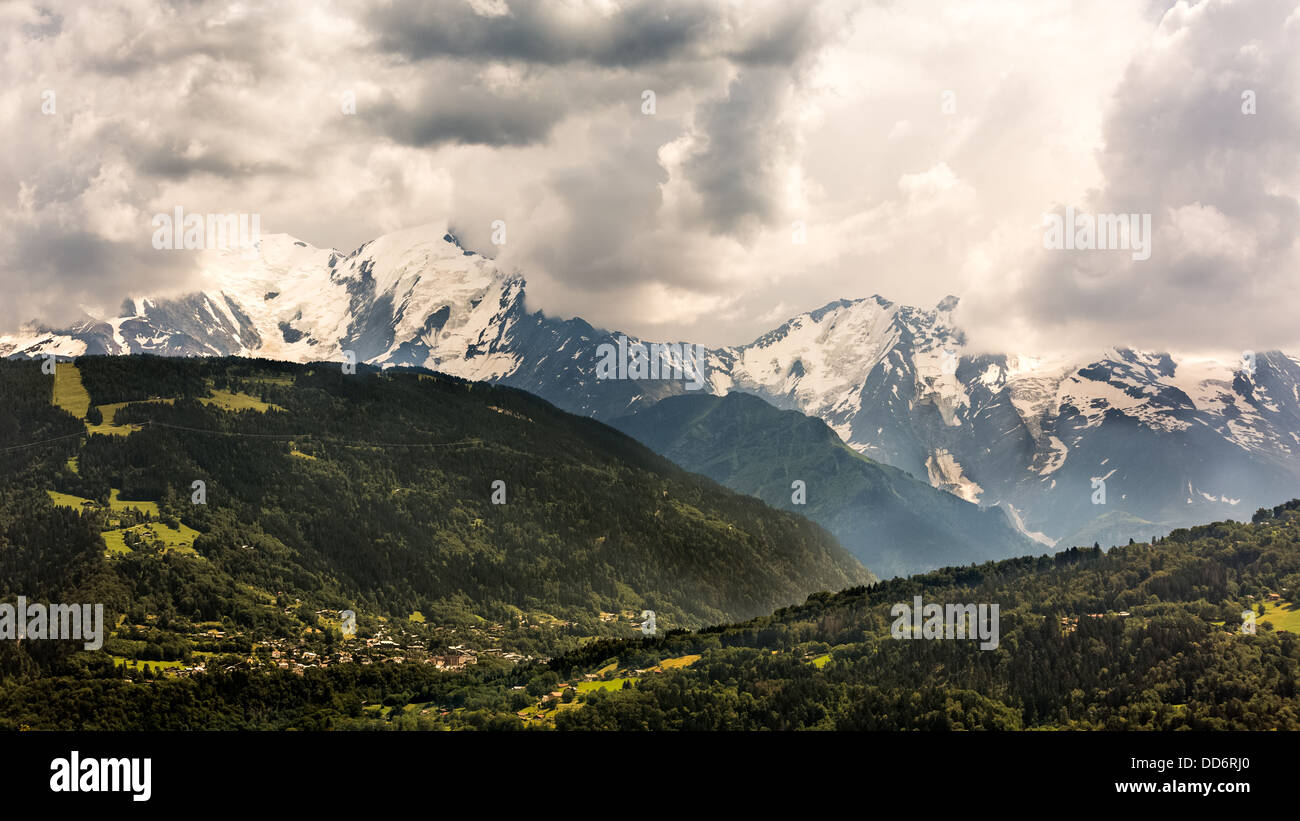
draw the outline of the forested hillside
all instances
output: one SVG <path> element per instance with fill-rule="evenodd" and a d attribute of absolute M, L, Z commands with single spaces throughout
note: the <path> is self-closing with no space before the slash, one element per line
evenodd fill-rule
<path fill-rule="evenodd" d="M 463 643 L 549 655 L 590 635 L 636 635 L 629 619 L 653 609 L 660 630 L 693 627 L 760 614 L 821 589 L 842 589 L 874 578 L 818 526 L 682 470 L 610 427 L 562 412 L 525 392 L 413 371 L 343 373 L 339 364 L 295 365 L 253 360 L 85 357 L 44 374 L 40 362 L 0 362 L 0 602 L 22 594 L 32 601 L 104 602 L 119 628 L 108 644 L 119 660 L 194 664 L 199 647 L 237 667 L 267 638 L 336 637 L 338 610 L 355 610 L 364 631 L 412 631 L 382 638 L 436 650 Z M 57 646 L 28 643 L 1 647 L 9 671 L 27 670 Z"/>
<path fill-rule="evenodd" d="M 649 657 L 701 656 L 686 669 L 644 678 L 633 688 L 595 695 L 578 710 L 560 712 L 555 723 L 562 729 L 800 729 L 882 730 L 905 729 L 1300 729 L 1300 501 L 1257 513 L 1253 525 L 1227 522 L 1176 531 L 1154 544 L 1135 544 L 1105 552 L 1090 548 L 942 571 L 835 594 L 816 594 L 808 602 L 744 624 L 665 639 L 654 646 L 596 645 L 551 665 L 560 669 L 613 663 L 617 669 L 643 666 Z M 966 640 L 899 640 L 891 637 L 891 607 L 917 596 L 934 603 L 999 603 L 1000 647 L 987 651 Z M 1255 612 L 1254 635 L 1243 632 L 1244 612 Z"/>
<path fill-rule="evenodd" d="M 734 490 L 756 496 L 775 507 L 801 513 L 829 529 L 844 546 L 881 577 L 904 576 L 941 567 L 1037 553 L 1044 547 L 1017 530 L 1001 507 L 983 508 L 923 483 L 894 467 L 875 462 L 848 447 L 824 421 L 789 410 L 781 410 L 752 394 L 734 392 L 725 396 L 697 395 L 671 397 L 611 423 L 688 470 L 702 473 Z M 795 503 L 795 481 L 801 482 L 800 501 Z"/>
<path fill-rule="evenodd" d="M 243 670 L 129 685 L 110 677 L 26 679 L 0 690 L 0 727 L 69 728 L 227 728 L 672 730 L 1133 729 L 1300 729 L 1300 501 L 1257 513 L 1253 525 L 1226 522 L 1176 532 L 1155 544 L 1136 544 L 1109 551 L 1075 548 L 1050 556 L 1005 560 L 812 596 L 803 604 L 743 623 L 647 639 L 595 640 L 548 663 L 507 664 L 489 659 L 464 672 L 446 673 L 415 665 L 342 665 L 297 676 L 279 672 L 255 676 Z M 967 640 L 900 640 L 891 637 L 891 608 L 916 596 L 933 603 L 997 603 L 1000 607 L 1000 646 L 988 651 Z M 1255 613 L 1255 634 L 1242 632 L 1245 611 Z"/>
<path fill-rule="evenodd" d="M 1252 523 L 1221 522 L 1106 551 L 1087 548 L 944 569 L 881 583 L 862 576 L 815 526 L 678 470 L 608 427 L 561 413 L 527 394 L 415 373 L 341 375 L 336 368 L 227 360 L 172 362 L 143 380 L 132 361 L 83 359 L 51 380 L 30 363 L 1 368 L 0 600 L 108 601 L 113 632 L 99 652 L 64 642 L 0 642 L 0 728 L 677 729 L 1300 729 L 1300 501 L 1257 512 Z M 895 639 L 893 606 L 919 596 L 928 604 L 998 604 L 999 642 L 986 651 L 975 640 Z M 818 568 L 831 587 L 856 573 L 861 583 L 744 621 L 707 627 L 710 616 L 765 588 L 795 598 L 767 575 L 791 571 L 797 560 Z M 649 596 L 661 615 L 658 635 L 646 638 L 629 620 Z M 342 635 L 331 612 L 350 605 L 359 612 L 356 635 Z M 508 504 L 492 506 L 490 481 L 507 481 Z M 194 480 L 206 481 L 207 505 L 192 504 Z M 689 569 L 670 575 L 663 550 Z M 683 547 L 696 541 L 711 547 L 690 557 Z"/>

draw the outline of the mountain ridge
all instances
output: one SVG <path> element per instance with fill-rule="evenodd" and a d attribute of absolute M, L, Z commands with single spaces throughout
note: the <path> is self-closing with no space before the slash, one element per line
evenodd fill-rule
<path fill-rule="evenodd" d="M 89 530 L 77 545 L 80 562 L 107 579 L 120 573 L 119 557 L 148 566 L 152 540 L 141 528 L 189 544 L 159 546 L 161 554 L 191 570 L 317 601 L 390 616 L 449 610 L 502 621 L 510 609 L 566 616 L 598 628 L 602 611 L 657 610 L 665 625 L 698 626 L 741 613 L 757 614 L 818 591 L 875 579 L 819 526 L 681 469 L 608 425 L 562 411 L 528 392 L 409 369 L 342 369 L 232 358 L 81 357 L 49 378 L 33 362 L 0 362 L 0 446 L 7 465 L 4 489 L 22 489 L 0 498 L 0 563 L 9 568 L 44 565 L 35 540 L 13 525 L 48 518 L 51 505 L 76 509 Z M 153 517 L 124 523 L 124 510 L 136 503 Z M 215 597 L 193 606 L 213 619 Z M 105 593 L 112 605 L 126 605 L 119 590 Z M 204 500 L 192 502 L 196 479 Z"/>
<path fill-rule="evenodd" d="M 1019 532 L 1004 510 L 995 506 L 985 509 L 932 487 L 891 466 L 879 464 L 849 447 L 821 420 L 792 410 L 779 410 L 757 396 L 734 391 L 722 397 L 696 394 L 671 397 L 610 423 L 688 470 L 698 472 L 732 489 L 757 496 L 773 507 L 803 514 L 826 528 L 852 553 L 881 577 L 905 576 L 949 565 L 966 565 L 1036 552 L 1043 547 Z"/>
<path fill-rule="evenodd" d="M 749 392 L 781 407 L 823 419 L 851 448 L 969 501 L 1003 506 L 1024 531 L 1049 541 L 1100 539 L 1120 511 L 1152 525 L 1147 537 L 1198 521 L 1229 517 L 1300 494 L 1300 360 L 1280 352 L 1252 353 L 1249 365 L 1113 346 L 1090 356 L 1052 358 L 974 351 L 952 319 L 958 298 L 947 297 L 930 310 L 903 305 L 878 296 L 835 300 L 793 317 L 747 344 L 707 349 L 704 379 L 707 393 Z M 526 308 L 524 278 L 463 247 L 453 233 L 436 224 L 387 234 L 346 255 L 276 234 L 263 237 L 258 258 L 250 261 L 233 252 L 204 252 L 205 291 L 170 300 L 132 297 L 123 316 L 0 337 L 0 357 L 138 352 L 172 355 L 249 355 L 298 361 L 333 360 L 351 350 L 358 360 L 382 366 L 412 365 L 525 389 L 569 411 L 610 421 L 686 391 L 680 381 L 599 379 L 597 350 L 625 335 L 576 319 L 559 319 Z M 1098 480 L 1106 485 L 1105 504 L 1094 503 Z"/>

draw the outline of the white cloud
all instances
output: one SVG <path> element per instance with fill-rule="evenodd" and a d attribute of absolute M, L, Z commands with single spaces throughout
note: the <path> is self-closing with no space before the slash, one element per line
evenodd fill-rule
<path fill-rule="evenodd" d="M 870 293 L 926 307 L 955 292 L 974 341 L 995 349 L 1130 343 L 1185 348 L 1206 343 L 1207 327 L 1224 347 L 1296 346 L 1296 265 L 1299 24 L 1290 3 L 1179 2 L 1152 17 L 1130 0 L 867 3 L 620 2 L 337 3 L 287 2 L 276 7 L 134 0 L 91 5 L 60 0 L 45 15 L 28 6 L 0 6 L 0 72 L 16 81 L 0 89 L 0 124 L 10 148 L 0 165 L 0 282 L 6 290 L 1 326 L 82 302 L 112 310 L 126 294 L 193 287 L 190 260 L 145 254 L 151 213 L 171 209 L 258 212 L 265 229 L 348 250 L 385 231 L 445 220 L 468 242 L 529 276 L 532 307 L 638 333 L 724 344 L 749 340 L 791 313 Z M 1156 234 L 1152 260 L 1043 255 L 1040 215 L 1066 204 L 1085 210 L 1152 213 Z M 507 247 L 488 244 L 489 224 L 500 217 L 511 226 Z M 1258 114 L 1240 114 L 1241 90 L 1257 93 Z M 45 89 L 57 91 L 57 115 L 39 113 Z M 656 114 L 641 113 L 641 91 L 656 91 Z M 807 244 L 791 242 L 793 220 L 806 224 Z M 340 110 L 346 92 L 356 95 L 356 115 Z"/>

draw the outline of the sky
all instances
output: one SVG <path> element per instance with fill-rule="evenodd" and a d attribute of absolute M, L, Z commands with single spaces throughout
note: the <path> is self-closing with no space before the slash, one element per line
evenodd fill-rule
<path fill-rule="evenodd" d="M 151 219 L 157 213 L 258 213 L 262 230 L 348 251 L 384 233 L 425 223 L 446 224 L 468 246 L 527 278 L 530 308 L 652 338 L 739 345 L 829 300 L 872 296 L 929 308 L 951 293 L 962 298 L 955 316 L 973 347 L 994 351 L 1046 353 L 1122 345 L 1195 353 L 1282 349 L 1300 356 L 1300 7 L 1295 0 L 1164 2 L 1124 0 L 730 2 L 567 0 L 214 3 L 105 0 L 0 4 L 0 122 L 7 148 L 0 157 L 0 332 L 34 319 L 57 325 L 81 312 L 112 316 L 126 296 L 178 294 L 204 287 L 193 253 L 155 251 Z M 1045 248 L 1045 216 L 1068 210 L 1075 214 L 1150 216 L 1149 259 L 1122 249 Z M 505 223 L 505 243 L 492 243 L 495 220 Z"/>

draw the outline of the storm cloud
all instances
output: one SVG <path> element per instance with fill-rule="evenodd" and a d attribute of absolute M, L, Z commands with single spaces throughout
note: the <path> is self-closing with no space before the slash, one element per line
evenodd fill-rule
<path fill-rule="evenodd" d="M 1300 21 L 1293 3 L 1277 2 L 917 2 L 893 6 L 860 0 L 781 2 L 502 0 L 322 4 L 299 0 L 257 4 L 124 0 L 95 4 L 58 1 L 0 6 L 1 118 L 9 150 L 0 161 L 0 331 L 33 318 L 51 324 L 114 311 L 126 296 L 176 294 L 203 284 L 189 252 L 152 252 L 150 216 L 181 206 L 191 212 L 260 213 L 263 230 L 288 233 L 315 245 L 350 249 L 385 232 L 429 222 L 447 222 L 468 246 L 527 276 L 532 307 L 644 335 L 724 344 L 745 342 L 795 313 L 838 299 L 872 295 L 925 307 L 954 292 L 973 343 L 987 347 L 1300 348 L 1295 324 L 1300 116 Z M 1042 248 L 1042 215 L 1069 206 L 1082 212 L 1151 213 L 1154 237 L 1149 261 L 1109 252 L 1057 253 Z M 509 225 L 509 244 L 492 246 L 489 226 L 499 218 Z M 1249 90 L 1255 113 L 1241 110 Z"/>

